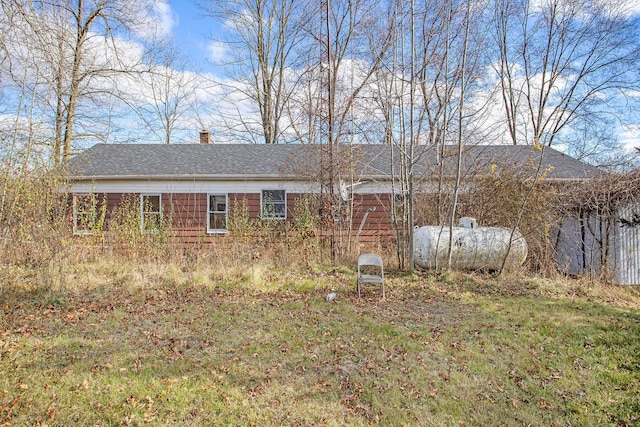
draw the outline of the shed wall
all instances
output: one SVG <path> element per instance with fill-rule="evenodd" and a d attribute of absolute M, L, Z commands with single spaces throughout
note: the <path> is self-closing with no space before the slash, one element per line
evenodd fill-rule
<path fill-rule="evenodd" d="M 615 273 L 615 282 L 622 285 L 636 285 L 640 284 L 640 227 L 637 225 L 634 226 L 624 225 L 618 220 L 615 229 L 615 243 L 614 252 L 616 268 Z M 633 212 L 638 209 L 625 208 L 620 212 L 620 217 L 630 221 L 633 216 Z"/>
<path fill-rule="evenodd" d="M 640 285 L 640 226 L 623 225 L 619 219 L 630 216 L 633 209 L 626 208 L 617 215 L 611 216 L 603 216 L 596 213 L 578 213 L 573 217 L 564 217 L 556 233 L 557 264 L 561 271 L 571 275 L 580 275 L 592 277 L 604 276 L 613 279 L 615 283 L 622 285 Z"/>

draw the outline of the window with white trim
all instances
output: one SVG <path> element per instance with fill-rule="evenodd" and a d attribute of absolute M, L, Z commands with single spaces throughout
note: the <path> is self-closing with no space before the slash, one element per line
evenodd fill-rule
<path fill-rule="evenodd" d="M 161 227 L 162 218 L 161 203 L 161 194 L 141 194 L 141 229 L 148 232 L 159 231 Z"/>
<path fill-rule="evenodd" d="M 97 200 L 94 194 L 74 194 L 73 199 L 73 230 L 74 234 L 93 234 L 96 225 L 97 217 Z"/>
<path fill-rule="evenodd" d="M 208 205 L 207 209 L 208 213 L 207 220 L 207 233 L 227 233 L 227 223 L 228 213 L 227 206 L 228 206 L 226 194 L 208 194 Z"/>
<path fill-rule="evenodd" d="M 286 194 L 285 190 L 262 190 L 261 195 L 261 219 L 286 219 Z"/>

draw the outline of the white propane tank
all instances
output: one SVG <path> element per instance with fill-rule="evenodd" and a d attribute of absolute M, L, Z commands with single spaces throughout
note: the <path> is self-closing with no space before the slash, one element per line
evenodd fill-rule
<path fill-rule="evenodd" d="M 467 270 L 499 270 L 507 253 L 511 230 L 506 228 L 492 227 L 478 227 L 474 218 L 463 218 L 460 222 L 462 227 L 453 227 L 453 237 L 452 268 Z M 450 231 L 448 226 L 424 226 L 414 228 L 414 254 L 416 264 L 425 269 L 440 267 L 446 267 L 448 262 L 447 258 L 448 252 Z M 522 265 L 527 257 L 527 244 L 522 234 L 517 231 L 514 234 L 512 244 L 504 267 L 509 268 Z"/>

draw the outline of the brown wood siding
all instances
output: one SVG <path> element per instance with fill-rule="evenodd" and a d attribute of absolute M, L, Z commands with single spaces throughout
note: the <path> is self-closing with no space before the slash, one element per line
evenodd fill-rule
<path fill-rule="evenodd" d="M 106 217 L 107 221 L 111 220 L 116 213 L 116 210 L 123 209 L 125 203 L 129 203 L 133 206 L 134 202 L 137 201 L 138 211 L 139 209 L 139 194 L 117 193 L 110 193 L 105 195 L 107 202 L 107 212 Z"/>
<path fill-rule="evenodd" d="M 170 221 L 171 227 L 169 233 L 170 237 L 177 243 L 190 244 L 205 242 L 212 238 L 207 233 L 207 194 L 201 193 L 196 194 L 190 193 L 162 193 L 163 214 Z"/>
<path fill-rule="evenodd" d="M 353 215 L 352 219 L 353 223 L 353 229 L 352 233 L 354 238 L 368 210 L 375 207 L 375 210 L 369 212 L 363 225 L 358 241 L 362 243 L 373 243 L 384 244 L 396 238 L 392 221 L 391 208 L 391 204 L 392 198 L 390 194 L 367 194 L 363 195 L 355 195 L 353 202 Z"/>
<path fill-rule="evenodd" d="M 162 193 L 162 209 L 166 219 L 171 220 L 171 228 L 170 235 L 177 240 L 187 244 L 212 242 L 221 235 L 207 233 L 207 193 Z M 353 202 L 353 213 L 351 227 L 351 233 L 354 238 L 368 208 L 376 207 L 375 211 L 369 212 L 360 235 L 360 242 L 374 242 L 378 243 L 387 241 L 394 236 L 390 207 L 392 198 L 388 193 L 378 195 L 355 195 Z M 260 193 L 228 193 L 227 208 L 229 217 L 241 214 L 241 210 L 246 209 L 249 219 L 255 220 L 261 218 Z M 118 210 L 123 209 L 127 206 L 134 211 L 134 215 L 139 219 L 140 193 L 110 193 L 100 197 L 100 201 L 104 197 L 107 206 L 106 229 L 109 230 L 109 224 Z M 297 203 L 306 194 L 296 193 L 287 193 L 287 223 L 293 223 Z"/>
<path fill-rule="evenodd" d="M 232 193 L 228 195 L 228 208 L 229 216 L 234 215 L 242 215 L 244 209 L 246 209 L 250 219 L 255 219 L 260 218 L 260 193 Z"/>
<path fill-rule="evenodd" d="M 375 208 L 375 210 L 368 213 L 363 229 L 372 230 L 379 230 L 391 228 L 392 226 L 390 206 L 391 198 L 389 194 L 373 195 L 368 194 L 366 195 L 356 195 L 353 204 L 353 221 L 359 226 L 368 209 Z"/>
<path fill-rule="evenodd" d="M 196 229 L 204 233 L 206 232 L 207 222 L 207 194 L 172 193 L 172 194 L 162 194 L 163 213 L 170 219 L 173 228 L 188 229 Z"/>

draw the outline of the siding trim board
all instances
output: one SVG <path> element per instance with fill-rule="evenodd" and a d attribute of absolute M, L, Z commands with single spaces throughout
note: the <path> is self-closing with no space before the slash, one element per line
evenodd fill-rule
<path fill-rule="evenodd" d="M 122 180 L 110 180 L 106 181 L 84 180 L 73 181 L 69 184 L 68 191 L 78 193 L 152 193 L 189 193 L 193 194 L 204 193 L 259 193 L 264 189 L 280 189 L 290 193 L 321 194 L 321 185 L 316 182 L 289 180 L 253 180 L 231 181 L 226 180 L 218 181 L 187 181 L 153 180 L 147 179 L 130 181 Z M 354 194 L 368 195 L 400 193 L 397 185 L 393 186 L 390 180 L 361 180 L 348 191 Z M 416 192 L 426 194 L 438 192 L 438 184 L 432 180 L 418 179 L 416 183 Z M 461 193 L 465 193 L 472 187 L 468 184 L 461 187 Z"/>
<path fill-rule="evenodd" d="M 284 190 L 289 193 L 321 194 L 321 185 L 317 183 L 276 180 L 254 181 L 168 181 L 143 180 L 137 181 L 116 180 L 102 181 L 87 180 L 72 182 L 69 187 L 70 191 L 76 193 L 184 193 L 198 194 L 215 193 L 259 193 L 264 189 L 273 189 Z M 392 192 L 391 182 L 375 181 L 367 181 L 362 183 L 354 188 L 353 194 L 388 194 Z"/>
<path fill-rule="evenodd" d="M 259 193 L 263 188 L 283 189 L 289 192 L 304 193 L 319 193 L 319 185 L 313 185 L 295 182 L 269 181 L 245 181 L 241 182 L 229 181 L 153 181 L 148 180 L 144 181 L 119 181 L 97 182 L 75 182 L 70 185 L 71 191 L 77 193 L 155 193 L 191 194 L 236 193 Z"/>

